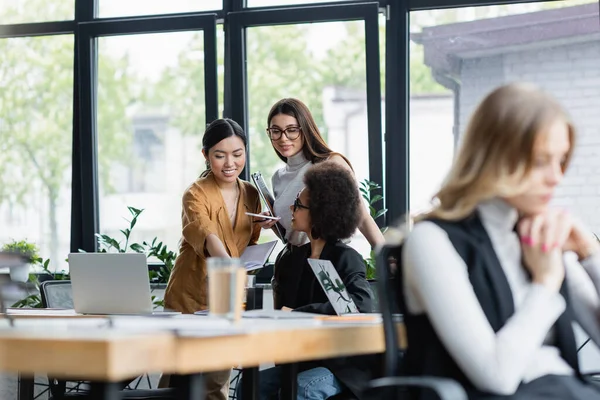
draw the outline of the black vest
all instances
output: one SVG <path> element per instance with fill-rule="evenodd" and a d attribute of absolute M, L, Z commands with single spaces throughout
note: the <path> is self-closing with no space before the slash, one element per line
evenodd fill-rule
<path fill-rule="evenodd" d="M 479 217 L 476 213 L 466 219 L 455 222 L 431 220 L 446 232 L 455 249 L 467 266 L 470 282 L 482 308 L 491 326 L 495 332 L 499 331 L 514 312 L 514 304 L 511 290 L 490 239 L 481 222 Z M 451 378 L 462 384 L 471 399 L 488 396 L 476 389 L 450 356 L 441 342 L 426 315 L 412 315 L 406 311 L 403 295 L 402 277 L 400 277 L 398 285 L 399 302 L 407 330 L 408 348 L 405 361 L 405 373 L 409 375 L 425 375 Z M 565 361 L 579 374 L 576 345 L 572 328 L 572 311 L 569 305 L 566 284 L 562 284 L 561 293 L 567 301 L 566 310 L 555 323 L 556 345 Z M 424 392 L 417 397 L 422 400 L 432 398 L 429 393 Z"/>

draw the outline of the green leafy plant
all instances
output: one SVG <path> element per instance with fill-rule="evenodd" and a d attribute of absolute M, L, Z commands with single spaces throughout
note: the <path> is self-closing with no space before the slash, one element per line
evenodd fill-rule
<path fill-rule="evenodd" d="M 99 252 L 108 252 L 112 250 L 123 253 L 128 251 L 128 249 L 138 253 L 144 253 L 145 249 L 143 246 L 137 243 L 133 243 L 129 246 L 129 241 L 131 233 L 135 226 L 140 215 L 144 210 L 128 206 L 127 208 L 131 215 L 131 220 L 125 220 L 130 223 L 128 228 L 120 230 L 124 237 L 125 242 L 122 247 L 121 242 L 110 236 L 105 234 L 96 234 L 99 247 Z"/>
<path fill-rule="evenodd" d="M 169 250 L 164 243 L 155 238 L 149 243 L 145 241 L 141 244 L 137 243 L 130 243 L 131 234 L 141 214 L 145 210 L 132 207 L 127 207 L 131 217 L 126 220 L 129 224 L 127 228 L 120 230 L 124 237 L 118 239 L 105 234 L 96 234 L 99 249 L 98 251 L 103 253 L 112 252 L 124 253 L 129 251 L 144 254 L 148 257 L 154 257 L 162 263 L 158 269 L 149 271 L 149 280 L 153 283 L 167 283 L 177 256 L 175 252 Z M 67 280 L 71 277 L 63 270 L 59 272 L 49 270 L 50 259 L 45 260 L 39 257 L 39 250 L 36 245 L 25 240 L 19 241 L 13 241 L 2 246 L 2 251 L 12 251 L 30 255 L 33 265 L 41 269 L 43 273 L 47 274 L 54 280 Z M 28 288 L 28 296 L 14 304 L 13 307 L 22 307 L 41 308 L 42 306 L 39 290 L 40 283 L 37 274 L 30 274 L 28 282 L 35 287 L 35 291 Z M 152 295 L 152 300 L 155 307 L 164 306 L 164 300 Z"/>
<path fill-rule="evenodd" d="M 69 279 L 69 275 L 63 270 L 59 272 L 51 271 L 49 267 L 50 263 L 50 259 L 45 260 L 39 257 L 39 247 L 34 243 L 23 240 L 18 241 L 14 240 L 11 242 L 7 243 L 2 247 L 2 251 L 7 251 L 16 252 L 27 255 L 31 258 L 31 265 L 36 266 L 42 270 L 42 273 L 49 275 L 53 280 L 60 280 Z M 40 282 L 38 276 L 34 273 L 30 273 L 27 281 L 30 285 L 26 285 L 27 296 L 13 304 L 12 307 L 18 307 L 41 308 L 42 306 L 41 298 L 39 294 L 39 290 Z M 35 290 L 31 290 L 31 284 L 35 287 Z"/>
<path fill-rule="evenodd" d="M 167 283 L 177 255 L 175 252 L 169 250 L 163 242 L 155 238 L 149 243 L 145 241 L 141 244 L 137 243 L 129 243 L 131 234 L 141 214 L 144 210 L 128 206 L 127 208 L 131 215 L 128 228 L 120 230 L 123 235 L 123 239 L 119 240 L 108 235 L 104 234 L 96 234 L 99 246 L 99 252 L 105 252 L 114 251 L 123 253 L 129 251 L 146 254 L 149 257 L 153 257 L 161 261 L 163 265 L 161 265 L 158 271 L 149 271 L 149 278 L 152 283 Z"/>
<path fill-rule="evenodd" d="M 373 192 L 381 189 L 381 186 L 375 182 L 371 181 L 367 179 L 362 180 L 359 189 L 363 198 L 367 201 L 370 210 L 370 214 L 373 219 L 376 219 L 383 215 L 387 212 L 386 208 L 377 209 L 377 203 L 381 202 L 385 199 L 382 194 L 373 194 Z"/>
<path fill-rule="evenodd" d="M 167 283 L 177 256 L 175 252 L 169 250 L 163 242 L 155 238 L 149 243 L 145 241 L 141 244 L 137 243 L 130 243 L 131 234 L 140 216 L 144 209 L 138 209 L 134 207 L 128 206 L 128 210 L 131 215 L 131 219 L 127 220 L 129 223 L 129 227 L 119 231 L 124 235 L 120 241 L 106 234 L 96 234 L 100 252 L 105 252 L 114 251 L 122 253 L 129 251 L 146 254 L 147 257 L 153 257 L 159 260 L 163 264 L 156 270 L 149 270 L 149 277 L 151 283 Z M 164 306 L 164 301 L 152 295 L 152 300 L 155 307 Z"/>
<path fill-rule="evenodd" d="M 362 181 L 361 180 L 359 189 L 363 198 L 367 201 L 369 208 L 371 217 L 375 220 L 387 212 L 387 208 L 379 208 L 378 204 L 383 202 L 384 198 L 382 194 L 375 194 L 374 191 L 379 191 L 382 187 L 375 182 L 366 179 Z M 367 279 L 375 279 L 375 268 L 376 264 L 375 253 L 372 249 L 368 258 L 363 258 L 366 268 L 366 275 Z"/>
<path fill-rule="evenodd" d="M 154 283 L 167 283 L 174 265 L 177 255 L 175 252 L 168 250 L 167 246 L 161 242 L 157 243 L 157 238 L 154 238 L 152 243 L 142 242 L 146 249 L 146 253 L 148 257 L 154 257 L 161 261 L 163 265 L 161 265 L 158 271 L 150 271 L 150 280 Z"/>

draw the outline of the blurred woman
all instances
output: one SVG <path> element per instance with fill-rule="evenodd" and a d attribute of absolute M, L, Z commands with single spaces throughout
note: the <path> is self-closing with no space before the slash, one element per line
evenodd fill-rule
<path fill-rule="evenodd" d="M 237 178 L 245 166 L 247 139 L 241 127 L 235 121 L 228 119 L 219 119 L 212 122 L 205 131 L 202 142 L 202 152 L 206 160 L 207 170 L 184 192 L 182 210 L 182 237 L 180 243 L 180 249 L 165 292 L 165 308 L 188 314 L 208 308 L 207 268 L 206 263 L 207 257 L 239 257 L 247 246 L 256 244 L 260 234 L 260 226 L 253 223 L 251 218 L 245 212 L 259 213 L 261 208 L 258 192 L 252 185 Z M 228 386 L 230 370 L 206 374 L 207 399 L 223 400 L 228 397 Z"/>
<path fill-rule="evenodd" d="M 446 181 L 436 196 L 437 204 L 433 210 L 420 218 L 404 244 L 402 254 L 402 275 L 407 333 L 409 346 L 406 358 L 408 373 L 453 378 L 463 385 L 471 399 L 600 399 L 598 387 L 586 381 L 579 373 L 572 321 L 577 321 L 596 343 L 600 343 L 600 247 L 591 232 L 569 212 L 551 206 L 551 202 L 569 164 L 575 145 L 575 130 L 566 113 L 554 99 L 535 87 L 523 84 L 509 84 L 495 90 L 484 99 L 473 115 L 465 134 L 462 145 Z M 430 399 L 423 392 L 419 399 Z"/>

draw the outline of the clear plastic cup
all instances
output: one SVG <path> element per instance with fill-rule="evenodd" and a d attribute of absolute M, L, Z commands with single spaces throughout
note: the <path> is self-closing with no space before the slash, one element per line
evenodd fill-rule
<path fill-rule="evenodd" d="M 242 262 L 237 258 L 218 258 L 212 257 L 207 259 L 208 281 L 209 309 L 209 315 L 219 317 L 223 317 L 233 321 L 239 321 L 242 311 L 245 283 L 246 285 L 246 271 Z"/>

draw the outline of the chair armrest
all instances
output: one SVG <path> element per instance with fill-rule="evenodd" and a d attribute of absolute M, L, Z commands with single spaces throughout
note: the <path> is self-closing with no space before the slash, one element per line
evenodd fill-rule
<path fill-rule="evenodd" d="M 440 400 L 468 400 L 466 393 L 460 384 L 453 380 L 445 378 L 433 377 L 385 377 L 370 381 L 364 391 L 366 395 L 382 389 L 394 387 L 400 388 L 407 387 L 417 387 L 429 389 L 436 393 Z"/>

